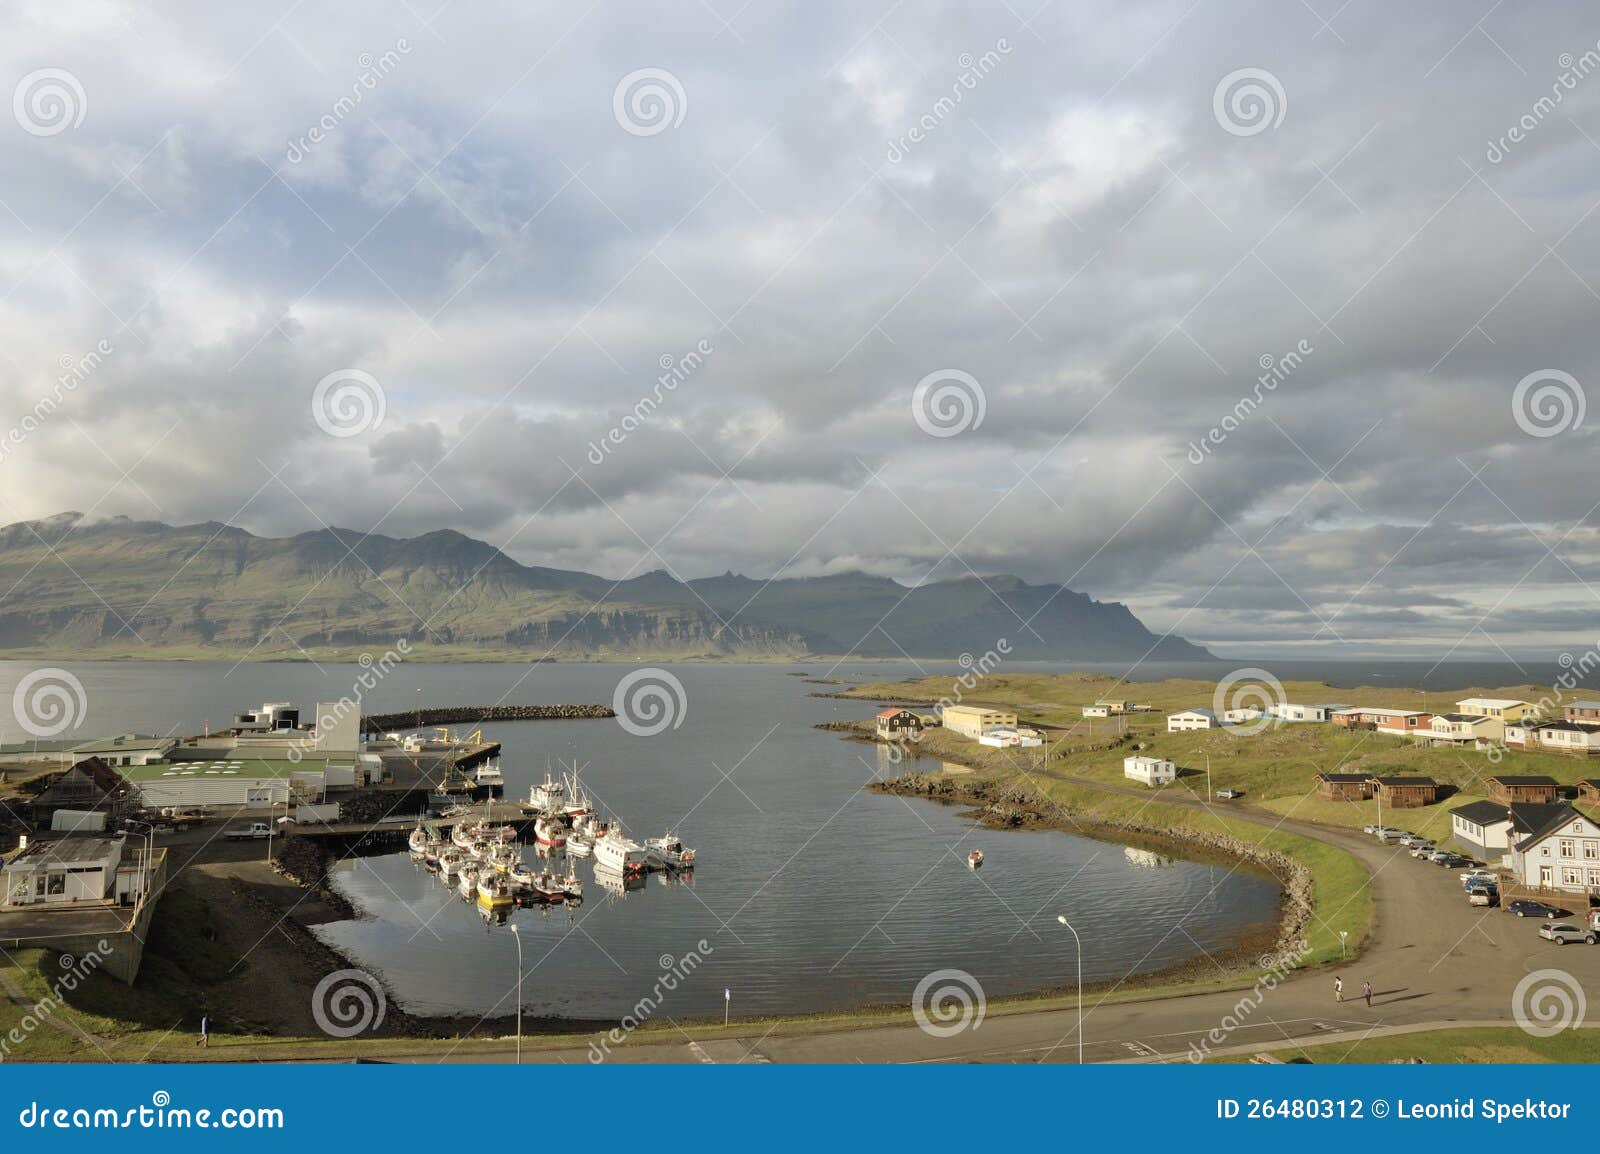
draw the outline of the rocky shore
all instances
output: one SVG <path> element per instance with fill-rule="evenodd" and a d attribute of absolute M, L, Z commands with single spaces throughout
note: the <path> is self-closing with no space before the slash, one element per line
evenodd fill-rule
<path fill-rule="evenodd" d="M 507 705 L 438 707 L 366 716 L 360 721 L 364 732 L 377 732 L 420 727 L 514 721 L 598 719 L 615 717 L 615 711 L 609 706 L 597 704 L 559 705 Z"/>
<path fill-rule="evenodd" d="M 1270 951 L 1258 958 L 1259 949 L 1240 951 L 1239 961 L 1258 965 L 1265 960 L 1297 957 L 1309 930 L 1312 914 L 1312 877 L 1309 868 L 1288 855 L 1266 850 L 1225 834 L 1099 816 L 1092 813 L 1074 814 L 1053 799 L 1045 798 L 1021 783 L 996 781 L 990 778 L 909 772 L 871 785 L 874 792 L 970 807 L 969 816 L 990 828 L 1053 829 L 1120 840 L 1130 836 L 1153 844 L 1167 846 L 1189 855 L 1238 861 L 1269 874 L 1282 886 L 1279 923 Z"/>

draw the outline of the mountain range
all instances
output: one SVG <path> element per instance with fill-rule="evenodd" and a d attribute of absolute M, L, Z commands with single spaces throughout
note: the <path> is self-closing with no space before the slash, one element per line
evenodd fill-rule
<path fill-rule="evenodd" d="M 388 646 L 405 637 L 420 655 L 497 657 L 773 659 L 824 656 L 948 658 L 993 651 L 1003 638 L 1012 658 L 1057 660 L 1208 659 L 1209 652 L 1178 637 L 1157 637 L 1121 603 L 1099 602 L 1059 585 L 1031 585 L 1014 576 L 970 577 L 909 586 L 860 572 L 766 580 L 732 574 L 682 581 L 661 570 L 618 581 L 583 572 L 523 565 L 485 542 L 446 529 L 404 539 L 334 528 L 274 539 L 215 522 L 177 526 L 118 518 L 91 522 L 75 512 L 0 528 L 0 650 L 115 656 L 283 657 Z"/>

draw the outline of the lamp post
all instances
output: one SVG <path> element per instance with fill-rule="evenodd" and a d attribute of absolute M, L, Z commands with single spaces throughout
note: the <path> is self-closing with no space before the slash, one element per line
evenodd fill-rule
<path fill-rule="evenodd" d="M 1078 1059 L 1079 1064 L 1083 1064 L 1083 1047 L 1084 1043 L 1083 1026 L 1082 956 L 1081 943 L 1078 933 L 1065 916 L 1058 915 L 1058 922 L 1067 928 L 1072 932 L 1075 941 L 1077 956 L 1077 991 L 1078 1013 L 1077 1037 Z"/>
<path fill-rule="evenodd" d="M 1338 932 L 1341 944 L 1341 960 L 1346 956 L 1345 945 L 1348 934 L 1348 930 L 1340 930 Z"/>
<path fill-rule="evenodd" d="M 142 871 L 140 904 L 148 898 L 151 860 L 153 853 L 153 846 L 154 828 L 153 824 L 139 819 L 124 818 L 124 825 L 143 826 L 146 831 L 144 838 L 146 844 Z"/>
<path fill-rule="evenodd" d="M 1192 752 L 1199 753 L 1204 757 L 1206 766 L 1207 786 L 1207 794 L 1208 798 L 1214 797 L 1212 790 L 1211 764 L 1208 752 L 1202 751 L 1198 749 Z"/>
<path fill-rule="evenodd" d="M 520 1066 L 521 1056 L 523 999 L 522 994 L 523 958 L 520 935 L 517 925 L 513 923 L 509 927 L 516 942 L 518 975 L 517 976 L 517 988 L 516 1061 Z"/>

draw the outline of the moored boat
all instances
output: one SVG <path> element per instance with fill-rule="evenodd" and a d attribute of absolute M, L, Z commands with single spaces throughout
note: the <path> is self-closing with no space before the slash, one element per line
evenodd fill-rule
<path fill-rule="evenodd" d="M 969 867 L 975 869 L 981 866 L 984 861 L 984 856 L 981 850 L 975 849 L 968 855 L 967 862 Z"/>
<path fill-rule="evenodd" d="M 475 894 L 481 868 L 477 863 L 467 863 L 461 867 L 457 888 L 461 896 L 470 900 Z"/>
<path fill-rule="evenodd" d="M 564 823 L 551 814 L 541 814 L 535 821 L 535 840 L 539 845 L 554 848 L 564 847 L 568 839 L 568 832 Z"/>
<path fill-rule="evenodd" d="M 476 884 L 477 903 L 481 906 L 492 909 L 505 908 L 513 904 L 514 896 L 511 885 L 507 879 L 492 871 L 488 871 L 486 875 L 480 876 Z"/>
<path fill-rule="evenodd" d="M 597 865 L 623 875 L 643 873 L 647 867 L 646 848 L 627 837 L 620 827 L 611 827 L 604 836 L 597 839 L 594 846 L 594 857 Z"/>
<path fill-rule="evenodd" d="M 647 838 L 645 843 L 646 855 L 650 863 L 666 869 L 685 869 L 692 868 L 695 862 L 695 851 L 684 846 L 683 842 L 670 830 L 660 837 Z"/>
<path fill-rule="evenodd" d="M 560 812 L 564 810 L 566 802 L 566 795 L 564 783 L 554 779 L 547 769 L 544 783 L 533 786 L 530 792 L 530 805 L 537 809 Z"/>

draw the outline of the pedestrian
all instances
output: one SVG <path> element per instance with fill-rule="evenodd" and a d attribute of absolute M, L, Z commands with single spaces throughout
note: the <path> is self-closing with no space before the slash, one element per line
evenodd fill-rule
<path fill-rule="evenodd" d="M 196 1045 L 201 1048 L 209 1048 L 209 1034 L 208 1030 L 209 1022 L 208 1017 L 203 1016 L 200 1025 L 199 1038 Z"/>
<path fill-rule="evenodd" d="M 1371 1007 L 1373 991 L 1371 981 L 1364 981 L 1362 993 L 1366 1003 L 1369 1008 Z"/>
<path fill-rule="evenodd" d="M 1336 976 L 1333 984 L 1336 1002 L 1342 1003 L 1342 990 L 1343 988 L 1342 977 Z"/>

